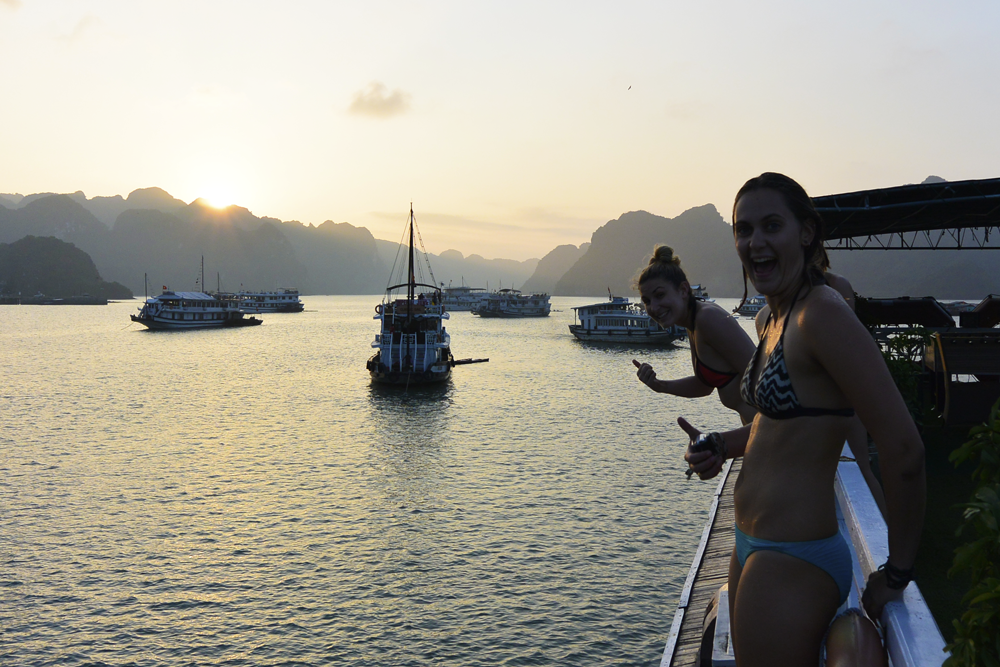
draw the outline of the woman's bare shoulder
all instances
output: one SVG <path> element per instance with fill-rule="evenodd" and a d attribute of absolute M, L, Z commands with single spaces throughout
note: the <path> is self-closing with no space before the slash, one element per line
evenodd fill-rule
<path fill-rule="evenodd" d="M 814 287 L 803 301 L 803 305 L 796 317 L 797 325 L 807 337 L 815 340 L 829 342 L 845 336 L 860 336 L 869 337 L 866 330 L 855 315 L 853 310 L 836 289 L 825 285 Z"/>
<path fill-rule="evenodd" d="M 715 303 L 709 302 L 704 302 L 698 313 L 698 323 L 699 327 L 707 323 L 711 329 L 716 330 L 736 332 L 737 330 L 746 334 L 736 317 L 722 307 Z"/>

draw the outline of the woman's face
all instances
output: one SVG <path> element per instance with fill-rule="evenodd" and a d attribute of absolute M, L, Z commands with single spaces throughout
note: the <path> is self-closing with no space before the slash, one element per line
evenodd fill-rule
<path fill-rule="evenodd" d="M 665 328 L 672 326 L 687 313 L 690 288 L 686 281 L 681 283 L 680 287 L 676 286 L 671 282 L 660 278 L 652 278 L 640 283 L 639 288 L 642 302 L 647 312 L 653 320 Z"/>
<path fill-rule="evenodd" d="M 813 238 L 814 225 L 800 222 L 788 207 L 783 196 L 775 190 L 761 189 L 745 193 L 736 203 L 734 217 L 734 232 L 737 252 L 747 274 L 757 291 L 765 296 L 778 295 L 799 289 L 803 274 L 805 259 L 805 248 Z"/>

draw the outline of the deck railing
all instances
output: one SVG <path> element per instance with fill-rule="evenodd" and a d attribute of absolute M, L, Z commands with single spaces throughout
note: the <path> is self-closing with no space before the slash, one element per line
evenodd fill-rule
<path fill-rule="evenodd" d="M 854 576 L 848 606 L 860 606 L 860 596 L 869 575 L 888 559 L 887 526 L 856 463 L 852 460 L 839 463 L 835 485 L 841 529 L 849 539 L 854 557 Z M 905 591 L 902 600 L 886 604 L 881 621 L 891 665 L 895 667 L 923 667 L 940 666 L 949 655 L 944 651 L 945 641 L 916 583 L 912 582 Z M 848 459 L 852 456 L 849 448 L 845 446 L 843 456 Z"/>
<path fill-rule="evenodd" d="M 852 551 L 854 566 L 851 590 L 843 608 L 858 607 L 868 576 L 888 559 L 887 526 L 849 448 L 846 443 L 835 479 L 838 521 Z M 916 583 L 911 581 L 900 600 L 885 605 L 880 622 L 892 667 L 939 667 L 947 657 L 944 639 Z M 680 600 L 661 661 L 661 667 L 673 665 L 673 656 L 680 629 L 720 499 L 731 462 L 727 463 L 713 500 L 709 518 L 691 569 L 682 591 Z M 712 665 L 735 665 L 729 640 L 728 609 L 720 609 L 716 622 Z"/>

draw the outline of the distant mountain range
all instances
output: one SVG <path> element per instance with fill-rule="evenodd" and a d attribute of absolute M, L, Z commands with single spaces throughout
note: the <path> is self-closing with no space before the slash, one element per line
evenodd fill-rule
<path fill-rule="evenodd" d="M 150 291 L 155 294 L 163 284 L 175 289 L 199 289 L 201 257 L 205 256 L 205 288 L 229 290 L 297 287 L 305 294 L 380 294 L 387 285 L 405 281 L 398 243 L 376 239 L 366 228 L 329 221 L 317 226 L 256 216 L 238 205 L 216 210 L 199 199 L 187 204 L 159 188 L 145 188 L 122 196 L 88 198 L 81 192 L 69 194 L 0 195 L 0 243 L 13 243 L 28 236 L 53 237 L 76 246 L 90 256 L 101 277 L 143 294 L 143 276 L 148 274 Z M 542 258 L 524 261 L 489 259 L 452 250 L 430 256 L 433 278 L 422 264 L 418 272 L 421 282 L 479 287 L 511 287 L 568 296 L 630 295 L 632 279 L 647 262 L 657 243 L 673 247 L 692 283 L 702 283 L 712 296 L 737 297 L 743 293 L 742 271 L 735 254 L 732 230 L 712 204 L 689 209 L 672 220 L 643 211 L 630 211 L 596 229 L 589 244 L 557 246 Z M 848 277 L 858 293 L 868 296 L 930 296 L 971 299 L 1000 292 L 1000 260 L 995 251 L 831 251 L 833 270 Z M 0 255 L 0 275 L 9 260 Z"/>
<path fill-rule="evenodd" d="M 88 200 L 83 194 L 0 195 L 0 243 L 10 243 L 29 235 L 53 237 L 71 243 L 88 254 L 106 279 L 120 282 L 142 295 L 147 274 L 151 292 L 158 293 L 161 286 L 188 290 L 199 289 L 201 258 L 205 257 L 205 288 L 229 290 L 297 287 L 305 294 L 379 294 L 385 289 L 398 243 L 376 240 L 366 228 L 329 221 L 317 226 L 256 216 L 238 205 L 216 210 L 198 199 L 188 205 L 156 187 L 133 192 L 127 197 L 96 197 Z M 457 251 L 447 251 L 439 256 L 430 255 L 437 282 L 511 286 L 523 283 L 533 272 L 538 260 L 486 259 L 475 254 L 465 258 Z"/>
<path fill-rule="evenodd" d="M 46 296 L 60 298 L 85 295 L 105 299 L 132 299 L 133 293 L 121 284 L 102 280 L 92 260 L 87 254 L 72 244 L 50 237 L 27 236 L 11 244 L 0 243 L 0 294 L 30 297 L 40 293 Z"/>

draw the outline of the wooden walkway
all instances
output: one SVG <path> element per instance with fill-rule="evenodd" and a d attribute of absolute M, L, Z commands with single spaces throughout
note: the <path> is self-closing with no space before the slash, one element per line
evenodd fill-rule
<path fill-rule="evenodd" d="M 733 489 L 743 462 L 742 458 L 731 460 L 723 470 L 715 495 L 707 524 L 683 589 L 661 662 L 661 667 L 697 667 L 698 653 L 702 637 L 702 628 L 706 610 L 711 600 L 720 587 L 727 582 L 730 558 L 734 545 L 734 524 Z"/>

